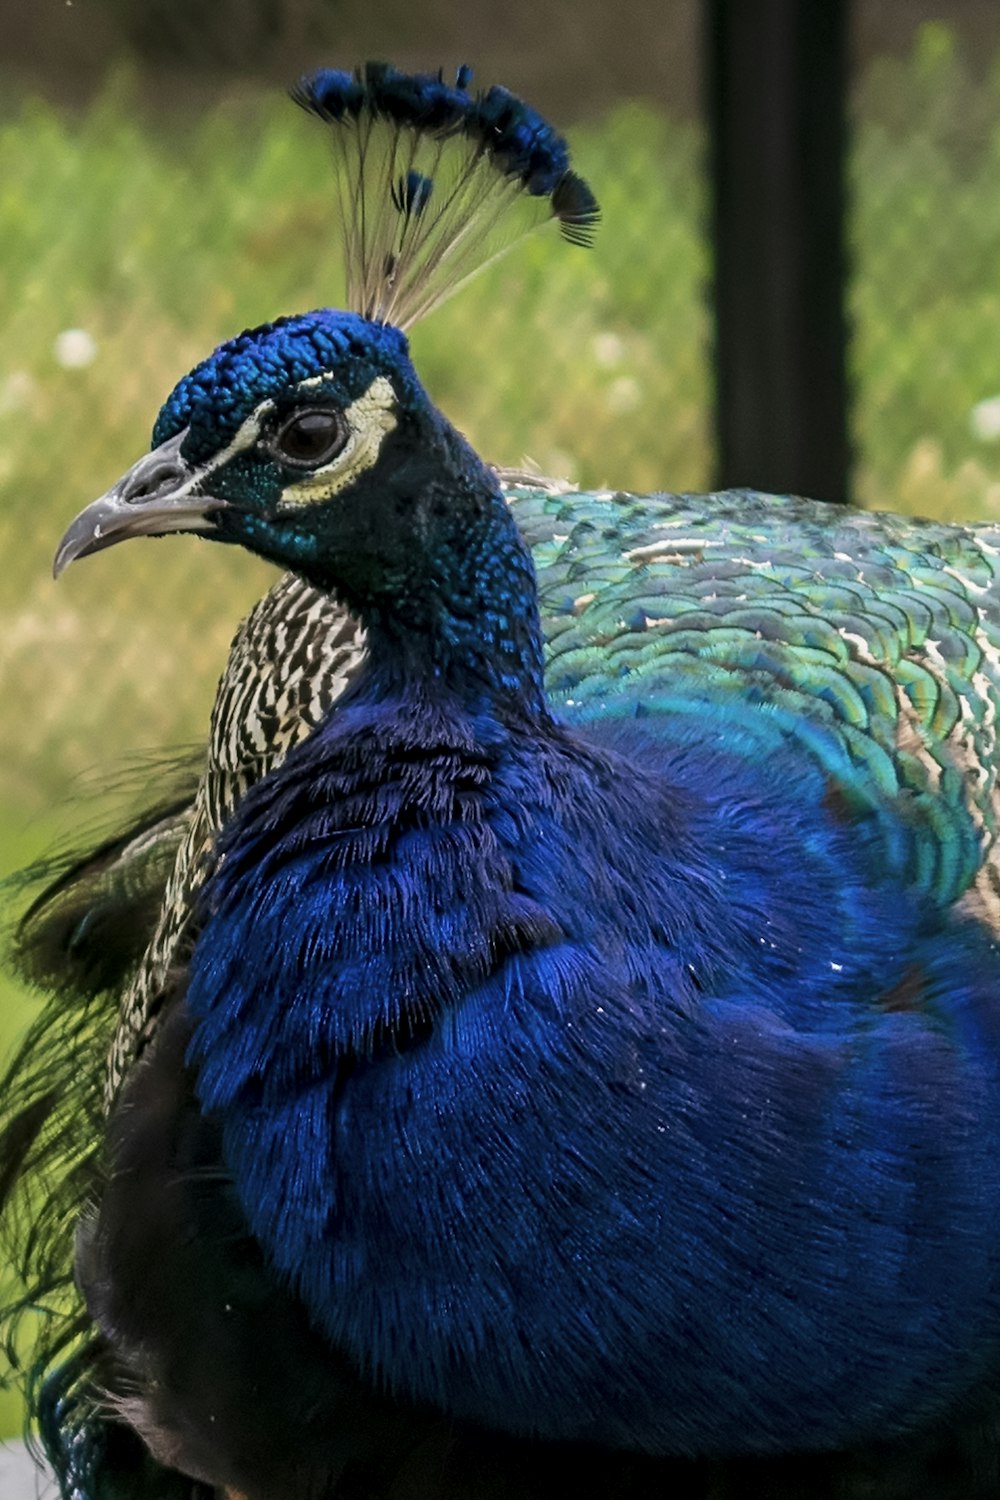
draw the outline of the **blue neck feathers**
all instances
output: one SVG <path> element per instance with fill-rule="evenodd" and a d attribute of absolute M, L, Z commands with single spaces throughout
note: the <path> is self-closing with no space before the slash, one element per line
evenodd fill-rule
<path fill-rule="evenodd" d="M 533 563 L 500 495 L 489 495 L 485 524 L 471 535 L 464 524 L 438 538 L 431 570 L 413 590 L 404 583 L 390 608 L 376 603 L 360 609 L 368 634 L 368 663 L 356 690 L 371 701 L 402 697 L 419 688 L 454 699 L 457 707 L 474 714 L 491 711 L 505 720 L 536 719 L 547 716 L 543 682 L 542 642 Z"/>
<path fill-rule="evenodd" d="M 368 666 L 359 690 L 374 702 L 400 696 L 421 683 L 436 696 L 443 691 L 472 713 L 493 709 L 506 720 L 545 717 L 542 643 L 533 560 L 491 473 L 464 439 L 427 400 L 422 391 L 403 391 L 397 428 L 384 440 L 378 461 L 349 496 L 336 497 L 310 535 L 286 536 L 284 561 L 319 586 L 334 593 L 364 622 L 368 636 Z"/>

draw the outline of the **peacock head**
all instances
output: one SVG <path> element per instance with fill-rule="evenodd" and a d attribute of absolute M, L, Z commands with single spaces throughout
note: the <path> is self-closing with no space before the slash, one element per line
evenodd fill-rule
<path fill-rule="evenodd" d="M 54 567 L 58 574 L 72 561 L 134 536 L 187 532 L 244 546 L 334 592 L 363 611 L 387 597 L 407 594 L 409 579 L 432 566 L 434 554 L 447 550 L 449 533 L 473 533 L 497 486 L 486 468 L 428 399 L 410 361 L 406 336 L 396 328 L 349 313 L 324 310 L 280 320 L 226 342 L 179 382 L 158 414 L 152 448 L 113 487 L 78 516 L 62 539 Z"/>
<path fill-rule="evenodd" d="M 525 234 L 547 222 L 575 245 L 590 243 L 599 207 L 585 182 L 570 170 L 567 145 L 534 110 L 501 87 L 471 94 L 469 69 L 461 68 L 453 84 L 438 75 L 407 75 L 379 63 L 351 73 L 322 71 L 298 85 L 295 100 L 329 126 L 341 156 L 337 171 L 350 312 L 320 311 L 280 320 L 227 342 L 179 383 L 159 413 L 151 451 L 72 523 L 57 551 L 55 570 L 128 537 L 185 531 L 244 546 L 332 592 L 374 628 L 403 617 L 409 630 L 430 625 L 452 640 L 456 659 L 481 627 L 483 599 L 493 594 L 499 630 L 519 596 L 531 594 L 531 574 L 491 472 L 430 402 L 413 370 L 404 331 Z"/>

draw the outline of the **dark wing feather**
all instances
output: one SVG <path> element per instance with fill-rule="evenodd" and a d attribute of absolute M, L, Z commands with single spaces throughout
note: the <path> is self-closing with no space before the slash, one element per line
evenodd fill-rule
<path fill-rule="evenodd" d="M 116 832 L 85 851 L 41 859 L 16 878 L 19 890 L 38 890 L 16 925 L 10 951 L 11 968 L 27 984 L 45 990 L 70 992 L 85 996 L 119 993 L 139 965 L 162 905 L 165 884 L 183 835 L 186 820 L 200 779 L 203 755 L 178 763 L 175 792 L 138 814 L 123 832 Z"/>

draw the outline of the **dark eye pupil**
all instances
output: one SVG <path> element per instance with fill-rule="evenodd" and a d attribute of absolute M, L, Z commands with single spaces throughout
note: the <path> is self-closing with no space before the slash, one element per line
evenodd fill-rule
<path fill-rule="evenodd" d="M 335 412 L 317 411 L 302 412 L 289 420 L 278 432 L 276 446 L 281 456 L 295 463 L 315 466 L 333 457 L 343 444 L 343 432 L 341 420 Z"/>

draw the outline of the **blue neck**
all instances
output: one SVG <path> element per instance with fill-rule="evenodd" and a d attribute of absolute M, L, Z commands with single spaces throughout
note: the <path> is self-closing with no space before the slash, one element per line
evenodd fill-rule
<path fill-rule="evenodd" d="M 449 591 L 430 590 L 401 610 L 373 607 L 366 611 L 369 664 L 363 678 L 368 692 L 378 697 L 395 696 L 410 689 L 442 691 L 473 713 L 492 710 L 504 719 L 536 719 L 547 714 L 543 685 L 542 644 L 533 566 L 528 549 L 514 526 L 504 502 L 498 499 L 498 513 L 482 537 L 467 539 L 443 561 L 442 572 L 448 577 Z"/>
<path fill-rule="evenodd" d="M 534 564 L 493 475 L 459 434 L 434 410 L 420 424 L 419 441 L 403 430 L 395 452 L 390 444 L 383 463 L 373 472 L 368 503 L 376 526 L 384 517 L 392 540 L 383 532 L 373 550 L 378 564 L 367 576 L 357 559 L 366 539 L 332 586 L 361 618 L 369 636 L 369 666 L 363 677 L 364 691 L 373 697 L 406 696 L 413 690 L 454 697 L 470 712 L 492 712 L 505 721 L 547 717 L 543 683 L 542 639 Z"/>

